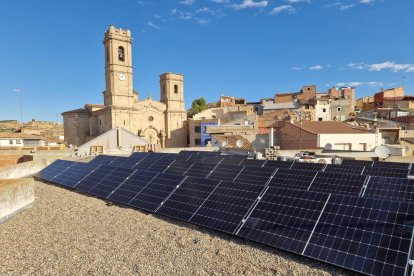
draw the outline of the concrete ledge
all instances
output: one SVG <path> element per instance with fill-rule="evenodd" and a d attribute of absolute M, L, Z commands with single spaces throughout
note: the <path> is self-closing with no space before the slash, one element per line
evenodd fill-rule
<path fill-rule="evenodd" d="M 12 179 L 25 177 L 33 175 L 37 173 L 47 166 L 52 163 L 55 159 L 40 159 L 42 160 L 37 160 L 18 164 L 5 167 L 4 168 L 0 168 L 0 179 Z"/>
<path fill-rule="evenodd" d="M 1 223 L 10 218 L 16 214 L 27 208 L 31 206 L 35 199 L 35 193 L 34 182 L 33 178 L 21 178 L 23 179 L 18 179 L 0 180 L 0 223 Z"/>

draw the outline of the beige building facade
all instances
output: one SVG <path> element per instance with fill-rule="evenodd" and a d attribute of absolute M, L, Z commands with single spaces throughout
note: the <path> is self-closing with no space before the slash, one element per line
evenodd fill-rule
<path fill-rule="evenodd" d="M 138 94 L 133 91 L 132 39 L 130 30 L 119 29 L 112 25 L 105 33 L 104 39 L 105 59 L 105 76 L 106 88 L 103 93 L 105 105 L 87 104 L 82 108 L 62 113 L 64 120 L 64 133 L 66 143 L 79 146 L 114 128 L 123 128 L 145 139 L 152 144 L 158 147 L 182 147 L 187 146 L 187 118 L 184 103 L 184 76 L 180 74 L 168 73 L 160 75 L 160 101 L 150 99 L 138 100 Z"/>

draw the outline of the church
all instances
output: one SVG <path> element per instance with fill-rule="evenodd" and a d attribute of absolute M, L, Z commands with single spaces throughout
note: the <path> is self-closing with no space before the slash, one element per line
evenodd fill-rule
<path fill-rule="evenodd" d="M 139 100 L 138 95 L 133 89 L 132 44 L 132 39 L 130 30 L 119 29 L 112 25 L 110 25 L 104 36 L 105 72 L 106 89 L 103 93 L 104 104 L 87 104 L 82 108 L 62 113 L 64 124 L 64 134 L 66 143 L 79 146 L 114 128 L 122 128 L 143 138 L 153 145 L 159 148 L 172 147 L 187 147 L 187 116 L 184 99 L 184 75 L 172 73 L 165 73 L 160 76 L 160 101 L 156 101 L 151 98 Z"/>

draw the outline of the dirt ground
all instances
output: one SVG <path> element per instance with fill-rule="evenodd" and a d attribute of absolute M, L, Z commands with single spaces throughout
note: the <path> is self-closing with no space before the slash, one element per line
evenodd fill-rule
<path fill-rule="evenodd" d="M 49 184 L 35 182 L 37 200 L 33 206 L 0 225 L 0 275 L 83 275 L 87 274 L 98 275 L 270 275 L 350 275 L 350 272 L 316 261 L 206 229 L 121 206 L 109 204 L 102 200 L 84 195 Z"/>

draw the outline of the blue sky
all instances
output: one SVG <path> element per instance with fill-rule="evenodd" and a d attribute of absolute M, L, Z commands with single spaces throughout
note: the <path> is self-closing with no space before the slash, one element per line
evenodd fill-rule
<path fill-rule="evenodd" d="M 185 74 L 185 95 L 187 108 L 194 98 L 203 96 L 209 101 L 216 101 L 221 94 L 244 97 L 251 101 L 257 101 L 261 98 L 272 97 L 275 92 L 298 91 L 302 85 L 316 84 L 321 92 L 332 86 L 355 85 L 358 97 L 377 92 L 381 87 L 388 88 L 401 85 L 405 75 L 406 94 L 414 94 L 414 0 L 165 0 L 0 0 L 0 119 L 20 119 L 19 89 L 23 100 L 23 120 L 56 120 L 56 114 L 81 107 L 86 103 L 103 103 L 102 93 L 104 89 L 104 66 L 103 35 L 109 24 L 129 28 L 134 38 L 133 50 L 134 86 L 142 99 L 152 94 L 155 99 L 159 99 L 158 76 L 166 71 Z"/>

